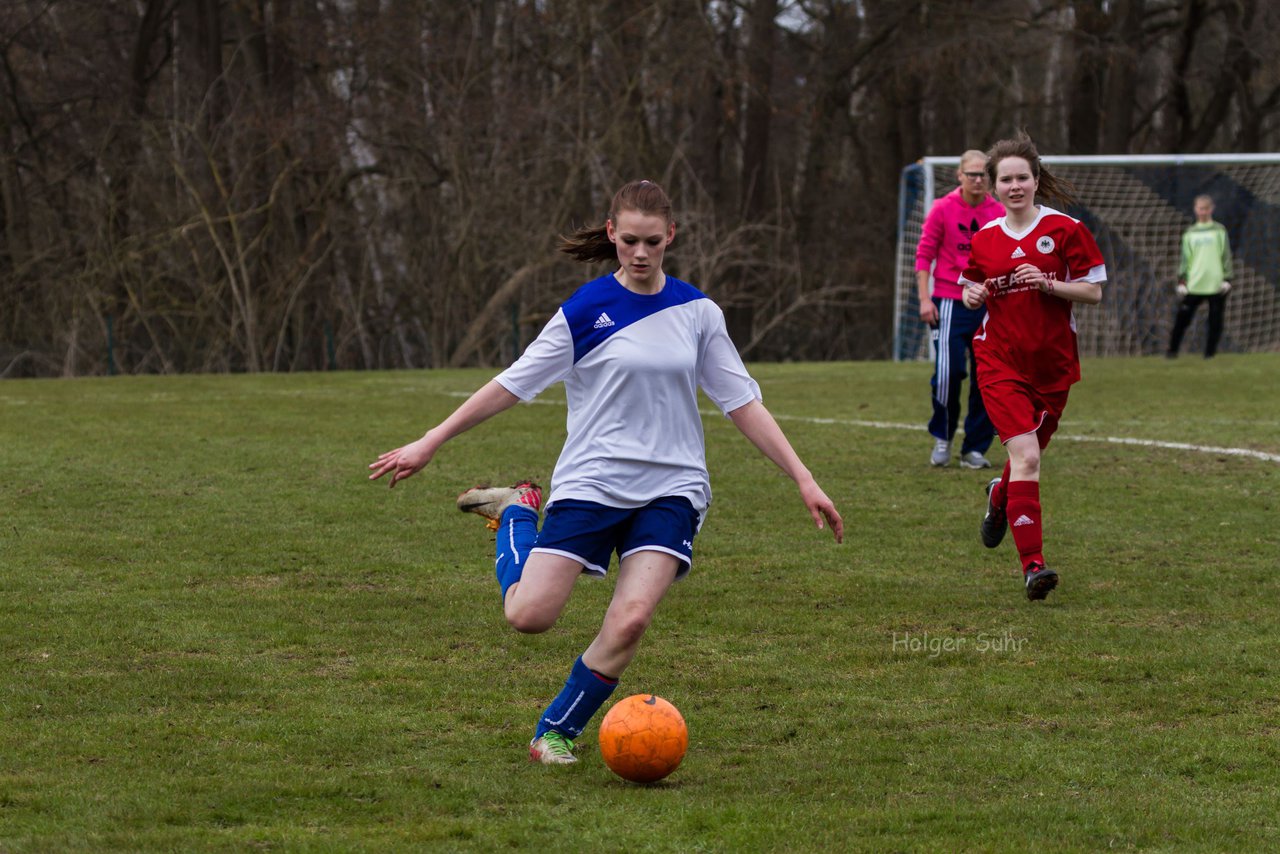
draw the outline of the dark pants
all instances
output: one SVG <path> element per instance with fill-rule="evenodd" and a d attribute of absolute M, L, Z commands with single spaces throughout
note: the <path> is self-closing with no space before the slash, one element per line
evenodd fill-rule
<path fill-rule="evenodd" d="M 1224 310 L 1226 294 L 1219 293 L 1211 296 L 1188 294 L 1184 296 L 1176 315 L 1169 345 L 1168 354 L 1177 355 L 1184 335 L 1201 303 L 1207 300 L 1209 305 L 1208 325 L 1205 349 L 1205 358 L 1215 355 L 1222 334 L 1224 319 Z"/>
<path fill-rule="evenodd" d="M 974 310 L 966 308 L 961 300 L 936 298 L 932 299 L 939 311 L 938 325 L 932 329 L 935 353 L 934 373 L 931 382 L 933 415 L 928 426 L 931 436 L 949 441 L 955 435 L 961 408 L 961 385 L 966 376 L 970 377 L 968 407 L 964 428 L 964 438 L 960 452 L 964 454 L 974 450 L 985 453 L 992 443 L 994 431 L 985 409 L 977 381 L 977 368 L 971 341 L 985 318 L 985 307 Z M 969 368 L 966 374 L 966 360 Z"/>

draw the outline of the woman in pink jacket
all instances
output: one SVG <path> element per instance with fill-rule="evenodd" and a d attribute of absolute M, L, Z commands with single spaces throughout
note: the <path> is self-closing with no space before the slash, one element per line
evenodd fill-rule
<path fill-rule="evenodd" d="M 963 153 L 957 175 L 959 187 L 936 201 L 928 213 L 917 249 L 916 268 L 921 320 L 930 326 L 934 344 L 935 364 L 931 382 L 933 415 L 927 427 L 934 440 L 930 464 L 941 467 L 950 464 L 952 440 L 956 432 L 961 408 L 961 385 L 966 376 L 966 352 L 969 365 L 969 400 L 959 461 L 963 468 L 978 469 L 991 467 L 984 454 L 993 440 L 993 428 L 987 416 L 978 385 L 972 340 L 985 315 L 985 309 L 969 310 L 962 302 L 963 289 L 956 283 L 969 254 L 972 237 L 985 224 L 1005 213 L 1001 204 L 989 195 L 985 153 L 973 149 Z"/>

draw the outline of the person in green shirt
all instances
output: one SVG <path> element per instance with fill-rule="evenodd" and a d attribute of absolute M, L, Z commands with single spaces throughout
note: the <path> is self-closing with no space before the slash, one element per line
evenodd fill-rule
<path fill-rule="evenodd" d="M 1232 265 L 1230 245 L 1225 227 L 1212 219 L 1215 204 L 1209 195 L 1196 196 L 1194 204 L 1196 222 L 1184 232 L 1181 241 L 1181 258 L 1178 275 L 1177 293 L 1182 299 L 1173 326 L 1167 354 L 1167 358 L 1176 358 L 1184 335 L 1202 301 L 1210 305 L 1204 358 L 1214 357 L 1222 333 L 1225 299 L 1231 288 Z"/>

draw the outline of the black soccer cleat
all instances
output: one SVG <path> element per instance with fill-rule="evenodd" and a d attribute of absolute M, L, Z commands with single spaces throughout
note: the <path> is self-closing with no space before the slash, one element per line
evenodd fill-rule
<path fill-rule="evenodd" d="M 1032 601 L 1043 600 L 1057 586 L 1058 576 L 1056 572 L 1039 563 L 1032 562 L 1024 572 L 1025 586 L 1027 598 Z"/>
<path fill-rule="evenodd" d="M 994 507 L 991 502 L 991 494 L 996 484 L 1000 482 L 1000 478 L 994 478 L 987 485 L 986 489 L 988 501 L 986 513 L 981 523 L 980 530 L 983 544 L 988 548 L 996 548 L 1002 541 L 1008 528 L 1005 508 Z"/>

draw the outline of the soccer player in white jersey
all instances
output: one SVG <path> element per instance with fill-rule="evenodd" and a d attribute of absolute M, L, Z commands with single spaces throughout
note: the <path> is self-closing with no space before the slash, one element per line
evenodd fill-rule
<path fill-rule="evenodd" d="M 560 615 L 580 574 L 605 575 L 614 551 L 620 559 L 615 589 L 598 634 L 572 666 L 563 689 L 539 718 L 530 747 L 530 759 L 549 765 L 576 762 L 573 743 L 613 691 L 670 585 L 691 569 L 693 543 L 711 499 L 697 395 L 700 387 L 748 439 L 797 483 L 801 499 L 819 529 L 829 524 L 837 543 L 843 540 L 843 520 L 761 401 L 761 395 L 728 335 L 721 309 L 697 289 L 662 272 L 663 254 L 676 236 L 670 201 L 662 188 L 650 180 L 625 184 L 614 196 L 606 223 L 563 238 L 560 249 L 581 261 L 617 261 L 618 269 L 581 286 L 560 308 L 518 360 L 417 441 L 379 456 L 370 479 L 389 474 L 391 486 L 423 469 L 446 441 L 558 382 L 564 382 L 568 406 L 566 442 L 554 470 L 544 525 L 538 530 L 541 489 L 527 480 L 510 487 L 469 489 L 458 497 L 458 508 L 485 516 L 498 533 L 496 570 L 507 621 L 520 632 L 547 631 Z"/>
<path fill-rule="evenodd" d="M 1071 385 L 1081 378 L 1072 304 L 1101 302 L 1106 266 L 1093 236 L 1083 224 L 1061 212 L 1036 202 L 1039 194 L 1067 206 L 1073 202 L 1070 188 L 1043 167 L 1033 142 L 1024 134 L 999 142 L 991 149 L 987 166 L 993 189 L 1007 214 L 987 224 L 973 238 L 969 262 L 960 276 L 967 307 L 987 306 L 987 315 L 974 340 L 982 395 L 988 413 L 1009 454 L 1003 475 L 987 484 L 988 506 L 981 527 L 982 542 L 991 549 L 999 545 L 1009 525 L 1022 563 L 1025 593 L 1030 600 L 1044 599 L 1058 583 L 1058 573 L 1047 567 L 1043 556 L 1042 517 L 1039 486 L 1041 457 L 1063 414 Z"/>

